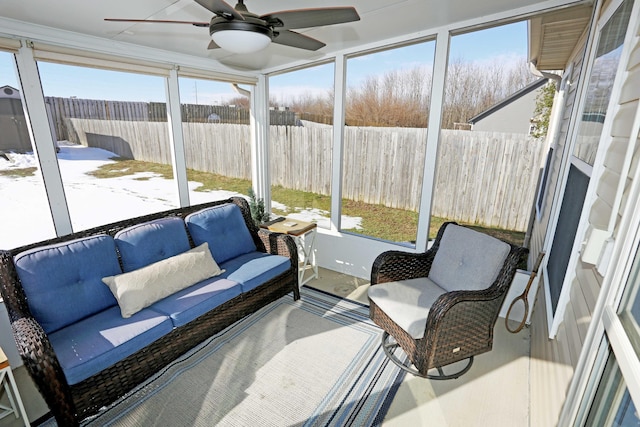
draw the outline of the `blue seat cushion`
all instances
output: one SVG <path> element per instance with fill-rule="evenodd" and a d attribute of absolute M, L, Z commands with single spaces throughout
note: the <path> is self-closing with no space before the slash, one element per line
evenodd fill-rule
<path fill-rule="evenodd" d="M 167 217 L 135 225 L 120 231 L 114 236 L 117 247 L 120 253 L 124 272 L 129 272 L 187 251 L 191 249 L 184 221 L 177 217 Z"/>
<path fill-rule="evenodd" d="M 287 271 L 292 266 L 289 258 L 277 255 L 273 255 L 255 251 L 241 255 L 226 262 L 219 266 L 227 271 L 220 276 L 241 284 L 243 293 L 249 291 Z"/>
<path fill-rule="evenodd" d="M 107 368 L 143 348 L 171 331 L 172 327 L 171 320 L 165 315 L 149 309 L 145 309 L 128 318 L 122 318 L 119 308 L 115 306 L 48 335 L 69 384 L 76 384 Z"/>
<path fill-rule="evenodd" d="M 219 264 L 243 254 L 255 251 L 256 247 L 252 237 L 248 229 L 239 207 L 234 204 L 223 204 L 196 212 L 185 217 L 185 222 L 196 246 L 208 242 L 214 260 Z"/>
<path fill-rule="evenodd" d="M 16 269 L 26 295 L 29 307 L 33 315 L 48 334 L 117 304 L 110 290 L 102 281 L 102 277 L 114 275 L 122 273 L 118 260 L 115 243 L 112 237 L 105 235 L 99 235 L 41 247 L 17 254 L 14 258 Z"/>
<path fill-rule="evenodd" d="M 238 283 L 225 279 L 217 277 L 212 277 L 173 294 L 149 306 L 154 310 L 164 314 L 170 317 L 175 328 L 183 325 L 241 294 L 241 287 Z"/>

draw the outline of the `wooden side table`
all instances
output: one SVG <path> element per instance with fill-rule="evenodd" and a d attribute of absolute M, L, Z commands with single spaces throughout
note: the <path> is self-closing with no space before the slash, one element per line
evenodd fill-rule
<path fill-rule="evenodd" d="M 0 347 L 0 384 L 2 384 L 9 401 L 9 406 L 0 404 L 0 419 L 8 415 L 14 414 L 17 420 L 21 415 L 25 426 L 30 426 L 29 421 L 18 390 L 8 359 L 2 349 Z"/>
<path fill-rule="evenodd" d="M 285 220 L 268 225 L 261 226 L 275 232 L 287 234 L 292 236 L 297 246 L 300 264 L 299 267 L 299 288 L 314 278 L 318 278 L 318 269 L 315 256 L 315 240 L 317 232 L 317 224 L 290 218 L 285 218 Z M 305 273 L 310 266 L 311 274 L 305 278 Z"/>

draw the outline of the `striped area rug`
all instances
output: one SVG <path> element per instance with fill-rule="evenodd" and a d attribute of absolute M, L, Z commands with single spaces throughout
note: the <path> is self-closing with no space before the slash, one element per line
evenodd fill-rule
<path fill-rule="evenodd" d="M 404 373 L 386 359 L 380 347 L 380 329 L 369 320 L 367 306 L 303 287 L 301 300 L 295 302 L 289 294 L 228 328 L 192 350 L 125 397 L 86 422 L 86 426 L 312 426 L 369 426 L 380 425 Z"/>

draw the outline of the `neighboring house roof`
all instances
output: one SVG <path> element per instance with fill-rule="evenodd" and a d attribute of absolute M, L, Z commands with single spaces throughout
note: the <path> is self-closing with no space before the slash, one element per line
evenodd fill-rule
<path fill-rule="evenodd" d="M 529 93 L 536 90 L 546 84 L 548 80 L 547 78 L 540 78 L 532 83 L 499 102 L 477 115 L 468 120 L 467 123 L 472 124 L 472 125 L 492 114 L 510 104 L 516 100 Z"/>
<path fill-rule="evenodd" d="M 0 86 L 0 98 L 15 98 L 20 99 L 20 95 L 19 91 L 11 86 L 7 85 L 3 85 L 5 86 Z"/>

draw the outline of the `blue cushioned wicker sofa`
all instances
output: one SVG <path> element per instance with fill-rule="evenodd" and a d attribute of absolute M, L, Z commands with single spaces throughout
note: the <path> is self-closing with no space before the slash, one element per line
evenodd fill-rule
<path fill-rule="evenodd" d="M 127 220 L 7 251 L 0 252 L 0 290 L 8 311 L 19 354 L 59 425 L 75 425 L 126 393 L 183 353 L 212 335 L 270 302 L 292 292 L 295 300 L 299 298 L 297 274 L 298 257 L 295 244 L 290 236 L 258 229 L 252 221 L 247 202 L 241 198 L 232 199 L 168 211 Z"/>

